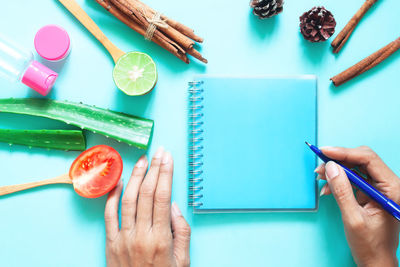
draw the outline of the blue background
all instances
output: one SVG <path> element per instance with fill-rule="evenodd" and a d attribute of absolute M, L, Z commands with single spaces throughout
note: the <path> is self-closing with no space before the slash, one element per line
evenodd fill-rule
<path fill-rule="evenodd" d="M 150 155 L 161 144 L 172 152 L 176 162 L 175 169 L 173 198 L 181 207 L 193 230 L 191 249 L 192 266 L 354 266 L 344 234 L 339 212 L 332 196 L 322 197 L 318 213 L 215 214 L 194 216 L 187 207 L 187 167 L 186 130 L 187 82 L 196 74 L 262 75 L 287 74 L 317 74 L 319 79 L 319 144 L 349 146 L 368 145 L 375 149 L 394 170 L 399 174 L 400 124 L 399 52 L 374 69 L 339 88 L 334 88 L 328 79 L 398 37 L 400 26 L 399 16 L 400 4 L 398 0 L 379 1 L 365 17 L 339 55 L 332 55 L 329 43 L 312 44 L 304 41 L 299 33 L 298 16 L 315 5 L 324 5 L 336 16 L 338 33 L 361 5 L 363 0 L 349 1 L 323 0 L 286 1 L 283 14 L 261 22 L 251 14 L 247 1 L 210 0 L 194 1 L 173 0 L 169 1 L 155 0 L 147 1 L 151 6 L 173 18 L 194 28 L 205 40 L 201 50 L 210 63 L 206 66 L 195 62 L 186 65 L 156 45 L 148 42 L 110 15 L 92 0 L 79 1 L 110 39 L 124 51 L 144 51 L 154 58 L 159 70 L 158 84 L 152 93 L 141 97 L 128 97 L 116 89 L 111 78 L 113 61 L 104 48 L 55 0 L 38 1 L 5 1 L 0 19 L 1 33 L 9 36 L 33 50 L 33 38 L 38 28 L 51 23 L 60 25 L 68 31 L 72 40 L 72 53 L 62 68 L 56 85 L 50 97 L 62 100 L 79 101 L 154 119 L 156 123 Z M 76 195 L 70 186 L 62 185 L 33 190 L 0 199 L 1 228 L 0 257 L 4 266 L 105 266 L 104 245 L 105 241 L 103 217 L 105 198 L 94 200 L 84 199 Z M 0 144 L 1 171 L 0 182 L 5 185 L 52 177 L 65 172 L 78 153 L 50 151 Z M 67 128 L 64 124 L 43 119 L 0 114 L 0 127 L 31 128 Z M 87 133 L 89 146 L 105 142 L 121 152 L 125 163 L 124 177 L 126 182 L 133 165 L 142 152 L 94 134 Z M 39 96 L 22 85 L 0 81 L 0 97 Z"/>

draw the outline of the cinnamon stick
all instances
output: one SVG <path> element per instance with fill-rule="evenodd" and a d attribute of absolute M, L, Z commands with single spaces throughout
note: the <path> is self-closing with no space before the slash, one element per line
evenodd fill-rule
<path fill-rule="evenodd" d="M 132 12 L 128 6 L 128 2 L 124 0 L 109 0 L 115 7 L 121 11 L 124 15 L 128 17 L 134 22 L 138 25 L 144 30 L 146 30 L 149 24 L 145 25 L 146 22 L 144 18 L 139 17 L 132 13 Z M 155 35 L 158 36 L 161 34 L 156 30 L 153 36 Z"/>
<path fill-rule="evenodd" d="M 358 74 L 360 74 L 374 67 L 380 63 L 391 55 L 399 49 L 400 49 L 400 38 L 397 39 L 389 44 L 387 49 L 383 51 L 383 53 L 377 58 L 367 67 L 361 72 Z"/>
<path fill-rule="evenodd" d="M 192 48 L 187 50 L 187 52 L 190 56 L 191 55 L 202 62 L 207 64 L 208 62 L 208 60 L 202 57 L 202 56 L 199 51 L 198 51 L 192 47 Z"/>
<path fill-rule="evenodd" d="M 345 26 L 332 42 L 331 45 L 333 48 L 333 53 L 338 53 L 347 41 L 354 30 L 362 18 L 365 14 L 377 1 L 378 0 L 366 0 L 361 7 L 357 12 Z"/>
<path fill-rule="evenodd" d="M 140 34 L 144 35 L 146 31 L 134 22 L 113 5 L 109 0 L 97 0 L 95 1 L 126 25 Z M 152 41 L 165 49 L 186 63 L 189 63 L 189 59 L 188 59 L 184 50 L 176 44 L 173 41 L 169 42 L 157 36 L 153 36 Z"/>
<path fill-rule="evenodd" d="M 130 9 L 123 4 L 127 2 L 123 0 L 107 0 L 110 2 L 125 16 L 134 23 L 140 28 L 143 36 L 146 34 L 146 30 L 149 24 L 144 18 L 140 17 L 134 15 L 130 16 L 127 14 L 131 14 Z M 169 43 L 175 47 L 182 53 L 186 53 L 186 51 L 181 47 L 176 42 L 172 40 L 157 29 L 156 29 L 153 34 L 152 39 L 154 38 L 159 39 L 163 39 L 164 41 Z M 147 24 L 147 25 L 142 24 L 144 23 Z"/>
<path fill-rule="evenodd" d="M 141 10 L 136 6 L 135 6 L 134 2 L 127 0 L 112 0 L 113 3 L 125 13 L 125 14 L 134 19 L 138 19 L 143 26 L 147 29 L 150 24 L 147 17 L 143 14 L 143 10 Z M 193 47 L 194 42 L 186 36 L 179 32 L 175 29 L 171 27 L 161 28 L 157 27 L 156 31 L 161 31 L 163 32 L 174 40 L 181 46 L 185 49 L 189 49 Z M 125 8 L 120 8 L 121 5 Z M 117 2 L 119 2 L 119 7 Z"/>
<path fill-rule="evenodd" d="M 194 30 L 174 20 L 169 18 L 164 15 L 161 15 L 161 18 L 165 20 L 170 26 L 176 29 L 181 32 L 188 37 L 197 42 L 201 43 L 205 40 L 195 34 L 194 35 Z"/>
<path fill-rule="evenodd" d="M 164 48 L 185 62 L 189 64 L 188 54 L 205 63 L 208 63 L 207 59 L 203 58 L 200 52 L 193 48 L 194 40 L 203 41 L 203 39 L 194 34 L 193 30 L 186 26 L 168 18 L 160 14 L 161 18 L 158 25 L 156 22 L 154 31 L 150 39 Z M 156 16 L 156 12 L 145 4 L 138 0 L 96 0 L 100 5 L 132 29 L 144 36 L 146 36 L 148 28 L 152 19 Z"/>
<path fill-rule="evenodd" d="M 197 42 L 202 43 L 204 39 L 200 37 L 195 34 L 194 35 L 194 30 L 190 28 L 185 25 L 178 22 L 172 19 L 171 19 L 163 14 L 161 14 L 161 19 L 165 20 L 168 25 L 174 28 L 191 39 Z M 145 10 L 153 17 L 156 12 L 156 11 L 144 3 L 141 2 L 136 0 L 132 0 L 134 1 Z"/>
<path fill-rule="evenodd" d="M 383 61 L 399 49 L 400 49 L 400 37 L 371 55 L 341 73 L 331 78 L 331 79 L 335 86 L 338 86 L 365 72 L 370 69 L 374 67 Z"/>

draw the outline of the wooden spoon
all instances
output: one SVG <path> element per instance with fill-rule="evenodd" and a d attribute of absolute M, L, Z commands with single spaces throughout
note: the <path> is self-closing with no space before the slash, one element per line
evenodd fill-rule
<path fill-rule="evenodd" d="M 81 23 L 86 29 L 90 31 L 93 36 L 105 47 L 112 57 L 115 64 L 116 64 L 118 60 L 121 56 L 125 54 L 125 53 L 111 42 L 100 29 L 96 24 L 82 8 L 78 4 L 75 0 L 59 0 L 59 2 L 65 6 Z"/>
<path fill-rule="evenodd" d="M 126 94 L 131 96 L 136 95 L 141 95 L 145 94 L 149 92 L 155 87 L 157 80 L 157 71 L 154 62 L 149 55 L 143 53 L 137 52 L 130 52 L 126 53 L 121 50 L 112 43 L 105 35 L 96 24 L 82 8 L 78 4 L 75 0 L 60 0 L 58 1 L 72 13 L 81 23 L 85 27 L 89 30 L 92 34 L 106 49 L 111 55 L 116 66 L 120 63 L 126 69 L 126 64 L 133 64 L 130 69 L 127 70 L 125 74 L 131 81 L 127 82 L 125 81 L 121 82 L 117 82 L 114 75 L 114 81 L 117 87 Z M 133 63 L 129 60 L 129 56 L 137 55 L 139 54 L 144 55 L 150 59 L 147 59 L 154 64 L 146 64 L 147 68 L 152 68 L 152 70 L 155 74 L 152 83 L 146 84 L 143 88 L 139 88 L 139 90 L 135 90 L 131 91 L 129 87 L 131 83 L 135 83 L 138 78 L 142 77 L 144 70 L 144 66 L 135 66 L 140 63 Z M 135 75 L 132 76 L 132 72 L 138 75 L 138 77 Z M 114 71 L 117 69 L 114 67 Z M 125 60 L 125 62 L 120 62 Z"/>
<path fill-rule="evenodd" d="M 53 184 L 72 184 L 72 181 L 68 173 L 63 175 L 53 178 L 40 181 L 21 184 L 5 186 L 0 187 L 0 196 L 9 194 L 41 186 Z"/>

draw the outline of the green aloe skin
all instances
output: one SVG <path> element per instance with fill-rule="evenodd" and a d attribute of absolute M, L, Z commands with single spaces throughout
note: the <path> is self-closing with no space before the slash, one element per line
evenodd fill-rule
<path fill-rule="evenodd" d="M 57 101 L 49 99 L 33 98 L 10 98 L 8 99 L 0 99 L 0 112 L 30 115 L 43 117 L 60 121 L 100 134 L 137 147 L 141 149 L 147 150 L 152 134 L 154 122 L 151 120 L 138 117 L 127 114 L 116 112 L 87 105 L 80 103 L 76 103 L 64 101 Z"/>
<path fill-rule="evenodd" d="M 84 151 L 86 148 L 85 139 L 82 131 L 76 130 L 26 130 L 4 129 L 0 129 L 0 142 L 7 143 L 11 145 L 15 144 L 28 146 L 31 147 L 37 147 L 51 149 L 78 151 Z"/>

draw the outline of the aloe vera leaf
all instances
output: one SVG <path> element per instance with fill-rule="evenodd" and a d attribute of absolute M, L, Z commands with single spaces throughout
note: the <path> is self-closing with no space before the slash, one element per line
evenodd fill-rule
<path fill-rule="evenodd" d="M 26 130 L 4 129 L 0 129 L 0 142 L 7 143 L 11 145 L 15 144 L 28 146 L 31 147 L 37 147 L 50 149 L 69 150 L 83 151 L 86 149 L 85 140 L 82 131 L 76 130 Z"/>
<path fill-rule="evenodd" d="M 154 122 L 151 120 L 113 111 L 108 110 L 80 103 L 76 103 L 65 101 L 57 101 L 49 99 L 33 98 L 11 98 L 7 99 L 0 99 L 0 112 L 23 114 L 44 117 L 65 122 L 65 123 L 77 126 L 81 128 L 113 138 L 120 142 L 124 142 L 145 150 L 148 148 L 149 142 L 152 134 Z"/>

